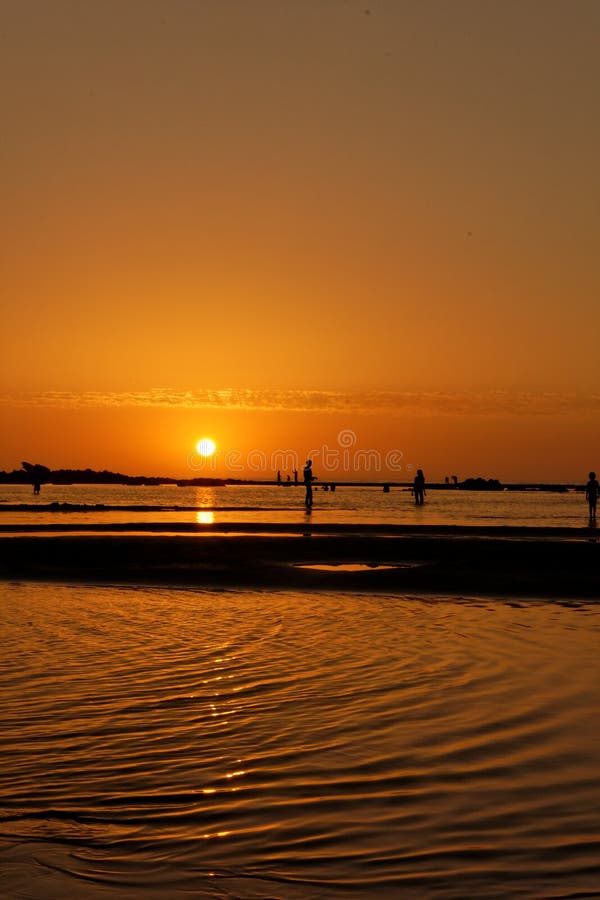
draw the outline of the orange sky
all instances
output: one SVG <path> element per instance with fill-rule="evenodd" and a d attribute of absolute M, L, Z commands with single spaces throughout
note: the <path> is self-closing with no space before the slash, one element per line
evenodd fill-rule
<path fill-rule="evenodd" d="M 404 465 L 421 465 L 432 479 L 448 474 L 578 480 L 600 463 L 597 416 L 600 276 L 598 272 L 600 120 L 600 6 L 594 1 L 457 2 L 241 0 L 87 0 L 31 0 L 4 5 L 0 30 L 0 99 L 3 115 L 0 265 L 4 344 L 0 367 L 0 468 L 13 469 L 25 458 L 54 465 L 188 476 L 195 440 L 209 433 L 219 444 L 221 466 L 237 450 L 249 472 L 248 453 L 333 447 L 342 428 L 354 430 L 357 449 L 403 452 Z"/>

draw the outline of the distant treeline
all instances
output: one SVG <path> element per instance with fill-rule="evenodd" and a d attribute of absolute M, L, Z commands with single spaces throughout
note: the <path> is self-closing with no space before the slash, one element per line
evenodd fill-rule
<path fill-rule="evenodd" d="M 131 476 L 106 470 L 96 471 L 89 468 L 83 469 L 63 469 L 53 470 L 43 465 L 23 462 L 21 469 L 10 472 L 0 471 L 0 484 L 25 484 L 29 485 L 42 484 L 64 485 L 77 484 L 104 484 L 145 485 L 149 486 L 170 484 L 177 485 L 186 485 L 211 486 L 224 484 L 224 480 L 209 478 L 199 478 L 183 481 L 174 478 L 150 476 Z"/>
<path fill-rule="evenodd" d="M 491 478 L 487 480 L 481 477 L 476 478 L 469 478 L 457 485 L 459 488 L 466 490 L 473 490 L 498 491 L 503 490 L 503 486 L 499 480 Z"/>

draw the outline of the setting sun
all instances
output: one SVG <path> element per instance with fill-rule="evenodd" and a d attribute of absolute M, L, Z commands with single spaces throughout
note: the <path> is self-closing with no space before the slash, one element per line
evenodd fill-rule
<path fill-rule="evenodd" d="M 198 453 L 202 456 L 208 457 L 213 455 L 216 449 L 216 445 L 214 441 L 208 438 L 204 438 L 199 441 L 196 445 L 196 449 Z"/>

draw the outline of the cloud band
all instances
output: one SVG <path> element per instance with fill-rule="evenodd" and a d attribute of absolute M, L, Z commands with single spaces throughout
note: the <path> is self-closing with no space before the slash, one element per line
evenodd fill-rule
<path fill-rule="evenodd" d="M 270 412 L 325 413 L 348 413 L 365 415 L 456 416 L 492 415 L 505 416 L 551 416 L 584 415 L 600 412 L 600 394 L 513 392 L 500 390 L 483 392 L 401 392 L 385 391 L 347 392 L 304 390 L 258 390 L 238 389 L 181 391 L 164 388 L 135 392 L 113 392 L 91 391 L 84 392 L 50 391 L 0 395 L 0 406 L 6 408 L 57 408 L 66 409 L 135 407 L 139 408 L 240 410 Z"/>

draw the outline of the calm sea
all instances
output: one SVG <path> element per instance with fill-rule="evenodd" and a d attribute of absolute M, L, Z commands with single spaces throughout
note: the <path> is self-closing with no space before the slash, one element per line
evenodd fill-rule
<path fill-rule="evenodd" d="M 315 900 L 387 898 L 555 898 L 600 896 L 600 603 L 527 601 L 430 596 L 231 591 L 0 583 L 0 660 L 2 759 L 0 770 L 0 896 L 17 900 L 174 898 L 179 896 L 257 900 Z M 37 500 L 27 488 L 0 486 L 0 523 L 85 522 L 302 522 L 302 488 L 240 487 L 205 489 L 44 486 Z M 581 494 L 430 492 L 423 508 L 415 509 L 408 491 L 340 488 L 335 493 L 316 491 L 313 521 L 354 523 L 586 525 L 585 503 Z M 36 501 L 137 507 L 85 513 L 2 512 L 2 504 Z"/>
<path fill-rule="evenodd" d="M 214 488 L 140 487 L 91 485 L 55 486 L 45 484 L 39 497 L 33 497 L 30 486 L 0 486 L 0 522 L 27 524 L 56 521 L 86 524 L 91 521 L 112 522 L 266 522 L 285 523 L 303 521 L 304 487 L 248 486 L 231 486 Z M 587 507 L 583 493 L 519 492 L 469 492 L 449 490 L 429 490 L 423 507 L 415 507 L 411 493 L 405 489 L 393 488 L 386 494 L 379 488 L 338 487 L 334 493 L 316 488 L 312 521 L 326 523 L 511 525 L 579 527 L 587 524 Z M 56 513 L 43 511 L 43 507 L 51 503 L 104 504 L 110 506 L 137 506 L 136 510 L 75 513 L 61 512 L 59 520 Z M 40 512 L 3 512 L 1 507 L 7 503 L 24 503 L 39 506 Z M 163 506 L 163 511 L 145 511 L 143 506 Z M 199 507 L 195 510 L 181 510 L 176 507 Z"/>

